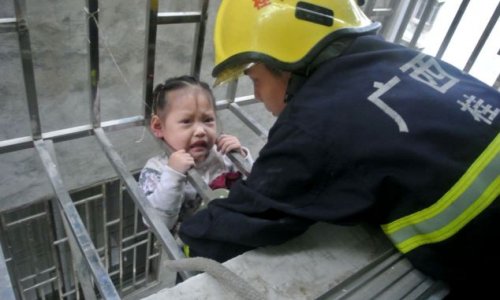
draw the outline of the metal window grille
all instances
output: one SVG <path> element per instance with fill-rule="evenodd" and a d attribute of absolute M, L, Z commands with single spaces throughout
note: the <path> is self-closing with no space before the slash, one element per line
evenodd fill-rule
<path fill-rule="evenodd" d="M 13 32 L 18 33 L 22 68 L 29 114 L 31 134 L 0 141 L 0 155 L 29 148 L 36 149 L 49 175 L 56 197 L 52 199 L 34 199 L 29 205 L 0 212 L 0 273 L 5 274 L 0 279 L 0 295 L 6 299 L 92 299 L 96 298 L 117 299 L 158 284 L 162 247 L 170 258 L 182 257 L 166 228 L 160 224 L 159 220 L 144 214 L 152 226 L 150 230 L 143 224 L 141 212 L 149 210 L 137 188 L 136 179 L 127 168 L 109 140 L 106 133 L 127 128 L 145 126 L 150 115 L 149 107 L 154 78 L 156 29 L 158 25 L 196 23 L 191 73 L 197 76 L 200 72 L 209 0 L 200 0 L 200 12 L 167 13 L 159 12 L 158 1 L 151 0 L 146 2 L 147 8 L 146 48 L 143 97 L 146 103 L 143 116 L 134 116 L 103 122 L 100 115 L 99 82 L 99 27 L 99 12 L 97 0 L 85 1 L 88 11 L 90 116 L 91 124 L 43 133 L 39 115 L 29 28 L 25 14 L 24 0 L 13 0 L 16 18 L 0 18 L 0 33 Z M 118 175 L 104 182 L 67 192 L 59 174 L 52 144 L 94 135 Z M 373 19 L 384 23 L 381 33 L 388 39 L 415 48 L 426 26 L 432 26 L 439 7 L 443 1 L 431 0 L 368 0 L 363 9 Z M 238 82 L 233 82 L 229 86 L 224 100 L 217 101 L 217 109 L 230 111 L 259 137 L 266 140 L 268 131 L 241 107 L 255 103 L 253 95 L 236 97 Z M 464 68 L 468 72 L 477 60 L 497 21 L 500 10 L 497 5 Z M 443 40 L 437 56 L 442 57 L 457 29 L 470 1 L 463 0 Z M 197 174 L 190 172 L 189 177 L 200 193 L 209 198 L 211 190 L 202 182 Z M 419 18 L 413 29 L 408 27 L 414 15 Z M 234 161 L 244 169 L 241 158 L 233 157 Z M 187 278 L 192 274 L 180 273 L 181 278 Z M 500 80 L 498 76 L 494 84 L 498 89 Z M 410 37 L 403 38 L 409 31 Z"/>
<path fill-rule="evenodd" d="M 120 180 L 113 180 L 72 192 L 71 196 L 104 266 L 111 279 L 122 295 L 127 295 L 139 289 L 150 288 L 158 283 L 158 268 L 160 253 L 153 234 L 144 224 L 140 213 Z M 0 241 L 5 247 L 5 258 L 13 284 L 20 299 L 71 299 L 82 297 L 77 276 L 75 274 L 68 238 L 65 233 L 50 200 L 44 200 L 31 205 L 0 214 Z"/>

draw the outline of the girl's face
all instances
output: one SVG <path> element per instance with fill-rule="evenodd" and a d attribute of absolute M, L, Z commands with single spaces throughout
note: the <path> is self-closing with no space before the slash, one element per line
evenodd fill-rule
<path fill-rule="evenodd" d="M 153 117 L 151 125 L 156 136 L 163 138 L 165 142 L 175 150 L 183 149 L 191 155 L 195 160 L 195 162 L 200 162 L 206 159 L 216 140 L 216 117 L 213 105 L 208 95 L 202 88 L 196 87 L 187 87 L 170 91 L 165 95 L 168 99 L 165 109 L 162 120 L 157 116 Z"/>

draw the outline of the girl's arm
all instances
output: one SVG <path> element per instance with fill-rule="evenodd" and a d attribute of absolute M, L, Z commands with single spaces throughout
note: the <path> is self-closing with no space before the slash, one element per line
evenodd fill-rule
<path fill-rule="evenodd" d="M 184 192 L 186 181 L 186 176 L 165 165 L 158 169 L 145 167 L 141 172 L 139 179 L 139 185 L 145 194 L 150 204 L 154 207 L 165 222 L 169 229 L 173 228 L 177 221 L 181 206 L 184 199 Z"/>

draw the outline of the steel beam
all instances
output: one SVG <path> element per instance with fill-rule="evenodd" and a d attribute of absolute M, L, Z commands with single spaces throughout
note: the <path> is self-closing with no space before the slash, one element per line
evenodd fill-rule
<path fill-rule="evenodd" d="M 67 228 L 66 232 L 69 239 L 72 251 L 76 259 L 81 258 L 75 262 L 75 270 L 79 275 L 86 297 L 94 298 L 93 287 L 92 281 L 90 279 L 90 273 L 93 278 L 93 282 L 97 287 L 102 298 L 107 299 L 120 299 L 119 295 L 114 286 L 109 276 L 103 266 L 99 256 L 72 200 L 64 185 L 55 161 L 55 155 L 51 149 L 53 147 L 51 141 L 39 140 L 35 142 L 35 147 L 39 155 L 50 180 L 55 195 L 54 199 L 55 203 L 59 208 L 63 217 L 63 222 Z"/>
<path fill-rule="evenodd" d="M 157 34 L 158 4 L 158 0 L 147 0 L 146 18 L 145 41 L 144 73 L 143 90 L 144 115 L 144 119 L 150 119 L 152 112 L 152 99 L 154 79 L 155 63 L 156 36 Z"/>
<path fill-rule="evenodd" d="M 89 43 L 88 45 L 89 57 L 88 55 L 90 73 L 89 71 L 90 95 L 90 118 L 93 128 L 99 127 L 101 119 L 100 112 L 99 80 L 100 79 L 99 58 L 99 44 L 98 11 L 99 11 L 98 4 L 98 0 L 87 0 L 87 10 L 88 16 L 87 20 L 88 24 L 88 39 Z"/>
<path fill-rule="evenodd" d="M 33 61 L 31 47 L 30 37 L 28 25 L 25 14 L 25 0 L 14 0 L 15 11 L 17 22 L 16 21 L 21 56 L 21 60 L 23 72 L 24 82 L 28 104 L 32 136 L 36 139 L 41 138 L 41 126 L 38 108 L 38 102 L 35 81 Z"/>
<path fill-rule="evenodd" d="M 175 24 L 192 23 L 200 22 L 202 15 L 200 12 L 162 12 L 157 14 L 157 25 Z"/>
<path fill-rule="evenodd" d="M 43 133 L 42 134 L 42 138 L 51 140 L 54 142 L 59 142 L 71 140 L 93 135 L 92 126 L 90 125 L 83 125 L 64 129 Z M 107 121 L 101 123 L 101 127 L 108 132 L 144 125 L 144 120 L 142 116 L 134 116 L 125 118 Z M 34 147 L 33 137 L 27 136 L 23 137 L 0 141 L 0 154 L 5 153 L 26 149 Z"/>
<path fill-rule="evenodd" d="M 194 77 L 199 78 L 201 66 L 203 55 L 205 36 L 207 17 L 208 4 L 209 0 L 201 0 L 200 11 L 200 16 L 199 20 L 196 24 L 195 35 L 192 58 L 191 63 L 191 73 Z"/>

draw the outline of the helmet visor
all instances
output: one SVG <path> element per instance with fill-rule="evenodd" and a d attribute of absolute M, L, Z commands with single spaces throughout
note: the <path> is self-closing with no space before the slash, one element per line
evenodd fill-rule
<path fill-rule="evenodd" d="M 239 77 L 243 75 L 245 71 L 254 65 L 253 61 L 252 63 L 247 63 L 234 66 L 226 68 L 218 73 L 219 74 L 214 75 L 216 78 L 213 87 L 215 87 L 229 82 L 235 80 Z"/>

